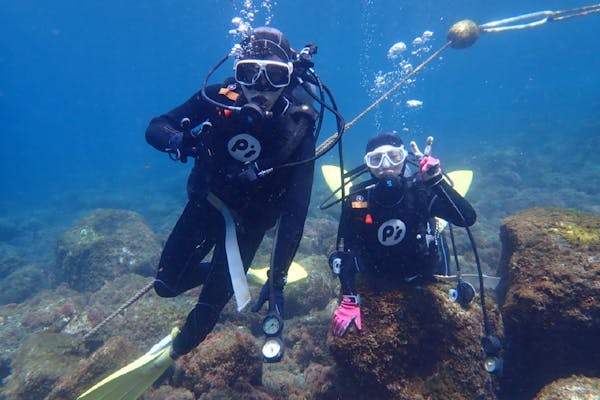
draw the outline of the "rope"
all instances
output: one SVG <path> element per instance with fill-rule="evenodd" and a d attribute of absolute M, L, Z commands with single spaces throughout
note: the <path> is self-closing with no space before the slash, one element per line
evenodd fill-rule
<path fill-rule="evenodd" d="M 439 49 L 392 87 L 373 103 L 364 110 L 353 119 L 345 125 L 344 133 L 357 122 L 376 107 L 411 78 L 421 71 L 424 67 L 440 55 L 445 50 L 450 46 L 451 42 L 448 42 Z M 336 132 L 324 141 L 324 142 L 320 144 L 316 150 L 316 155 L 319 156 L 328 150 L 337 140 L 339 132 Z"/>
<path fill-rule="evenodd" d="M 498 20 L 483 24 L 479 26 L 482 32 L 491 33 L 515 30 L 519 30 L 532 28 L 540 26 L 548 22 L 559 21 L 600 12 L 600 2 L 598 4 L 557 11 L 543 11 L 525 14 L 519 16 Z"/>
<path fill-rule="evenodd" d="M 154 280 L 141 289 L 133 296 L 123 304 L 115 311 L 107 317 L 83 336 L 83 340 L 87 339 L 94 334 L 100 329 L 108 322 L 122 312 L 128 307 L 134 303 L 145 294 L 152 288 L 154 284 Z"/>

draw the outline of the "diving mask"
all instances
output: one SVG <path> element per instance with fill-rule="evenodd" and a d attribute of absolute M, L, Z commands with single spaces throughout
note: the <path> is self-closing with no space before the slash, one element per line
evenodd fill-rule
<path fill-rule="evenodd" d="M 275 88 L 283 88 L 290 84 L 293 67 L 292 63 L 288 63 L 272 60 L 248 59 L 243 59 L 236 62 L 234 68 L 236 81 L 242 85 L 250 86 L 256 84 L 262 73 L 268 83 Z"/>
<path fill-rule="evenodd" d="M 396 147 L 389 145 L 383 145 L 366 154 L 364 158 L 365 163 L 369 168 L 374 169 L 384 167 L 394 167 L 402 165 L 406 159 L 407 153 L 403 145 Z"/>

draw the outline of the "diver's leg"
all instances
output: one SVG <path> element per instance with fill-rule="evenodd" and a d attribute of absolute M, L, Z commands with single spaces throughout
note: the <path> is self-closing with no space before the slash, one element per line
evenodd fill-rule
<path fill-rule="evenodd" d="M 156 293 L 162 297 L 173 297 L 185 291 L 198 286 L 204 282 L 211 268 L 211 263 L 200 263 L 215 244 L 216 237 L 220 236 L 223 229 L 222 217 L 215 208 L 205 201 L 203 202 L 188 202 L 183 212 L 170 235 L 166 243 L 161 256 L 154 286 Z"/>
<path fill-rule="evenodd" d="M 227 258 L 224 243 L 224 233 L 222 233 L 213 255 L 212 262 L 213 267 L 208 275 L 201 292 L 197 303 L 194 308 L 188 315 L 185 323 L 180 332 L 176 337 L 173 343 L 173 356 L 179 356 L 189 352 L 205 339 L 215 326 L 221 312 L 233 294 L 233 289 L 227 263 Z M 247 270 L 264 236 L 264 232 L 254 232 L 250 234 L 238 234 L 238 241 L 241 255 L 245 270 Z"/>

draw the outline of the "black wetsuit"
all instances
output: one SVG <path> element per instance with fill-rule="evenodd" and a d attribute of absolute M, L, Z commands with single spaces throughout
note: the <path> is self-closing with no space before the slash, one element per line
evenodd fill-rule
<path fill-rule="evenodd" d="M 338 234 L 343 241 L 343 249 L 355 256 L 356 265 L 344 265 L 340 274 L 343 295 L 355 295 L 354 275 L 357 271 L 376 274 L 379 278 L 397 280 L 410 280 L 418 277 L 429 278 L 434 274 L 443 273 L 444 259 L 435 217 L 439 217 L 459 226 L 469 226 L 475 223 L 476 214 L 472 206 L 443 180 L 431 186 L 416 179 L 398 178 L 392 181 L 386 180 L 374 180 L 351 193 L 344 201 Z"/>
<path fill-rule="evenodd" d="M 252 121 L 238 113 L 222 109 L 208 102 L 198 93 L 181 106 L 151 121 L 146 133 L 146 140 L 158 150 L 172 152 L 170 138 L 182 130 L 181 121 L 188 117 L 190 127 L 205 126 L 195 139 L 187 135 L 180 153 L 195 156 L 195 164 L 188 180 L 188 203 L 168 239 L 162 254 L 154 288 L 160 296 L 171 297 L 204 283 L 197 303 L 173 344 L 173 350 L 179 355 L 187 353 L 199 344 L 213 328 L 221 311 L 233 294 L 224 243 L 225 231 L 223 215 L 206 200 L 206 193 L 211 192 L 223 201 L 233 215 L 242 263 L 247 271 L 266 231 L 277 225 L 271 261 L 271 273 L 275 286 L 282 287 L 290 264 L 299 245 L 310 200 L 314 162 L 310 162 L 286 168 L 276 168 L 283 164 L 311 158 L 315 152 L 314 131 L 316 116 L 313 108 L 297 104 L 292 95 L 286 90 L 273 107 L 273 116 L 262 121 Z M 246 102 L 240 88 L 233 83 L 207 87 L 207 95 L 223 104 L 240 106 Z M 274 168 L 273 173 L 254 179 L 240 179 L 240 172 L 249 166 L 247 162 L 256 163 L 259 171 Z M 200 263 L 214 246 L 214 252 L 210 263 Z"/>

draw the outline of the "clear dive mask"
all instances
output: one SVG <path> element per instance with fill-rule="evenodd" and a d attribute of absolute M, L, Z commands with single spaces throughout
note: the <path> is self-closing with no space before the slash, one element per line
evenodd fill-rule
<path fill-rule="evenodd" d="M 262 74 L 263 74 L 268 83 L 275 88 L 282 88 L 288 86 L 290 83 L 293 70 L 293 64 L 289 62 L 284 62 L 272 60 L 248 59 L 237 60 L 234 67 L 235 75 L 235 80 L 242 85 L 248 86 L 253 85 L 257 82 Z"/>
<path fill-rule="evenodd" d="M 407 153 L 403 145 L 396 147 L 389 145 L 383 145 L 366 154 L 364 157 L 364 162 L 370 169 L 389 168 L 396 167 L 402 165 L 406 159 Z"/>

